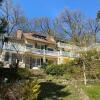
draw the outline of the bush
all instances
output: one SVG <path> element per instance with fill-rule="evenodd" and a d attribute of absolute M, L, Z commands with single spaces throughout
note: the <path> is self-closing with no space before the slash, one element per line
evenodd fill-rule
<path fill-rule="evenodd" d="M 4 65 L 4 63 L 0 61 L 0 67 L 2 68 Z"/>
<path fill-rule="evenodd" d="M 20 99 L 21 100 L 36 100 L 40 90 L 40 86 L 36 80 L 32 81 L 33 80 L 29 80 L 25 82 L 20 88 L 22 91 L 20 92 L 23 92 L 19 95 L 21 96 Z"/>
<path fill-rule="evenodd" d="M 29 69 L 25 68 L 18 68 L 17 73 L 20 78 L 26 78 L 31 76 L 31 73 Z"/>
<path fill-rule="evenodd" d="M 38 96 L 40 90 L 40 86 L 37 80 L 26 80 L 22 82 L 16 84 L 16 83 L 5 85 L 6 84 L 1 84 L 0 89 L 0 100 L 37 100 L 37 96 Z"/>
<path fill-rule="evenodd" d="M 18 69 L 14 68 L 0 68 L 0 78 L 1 80 L 0 81 L 3 82 L 6 77 L 8 83 L 9 82 L 16 82 L 18 80 L 28 78 L 31 74 L 29 70 L 25 68 L 26 69 L 22 68 L 16 68 Z"/>
<path fill-rule="evenodd" d="M 48 63 L 47 61 L 46 63 L 42 63 L 44 64 L 40 67 L 45 70 L 46 70 L 46 67 L 52 64 Z"/>
<path fill-rule="evenodd" d="M 64 74 L 65 70 L 65 66 L 59 65 L 48 65 L 46 68 L 46 73 L 52 75 L 58 75 L 62 76 Z"/>

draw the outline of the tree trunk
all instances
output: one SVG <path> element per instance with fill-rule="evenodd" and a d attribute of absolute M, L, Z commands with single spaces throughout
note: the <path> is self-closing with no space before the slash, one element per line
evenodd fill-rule
<path fill-rule="evenodd" d="M 87 83 L 86 74 L 85 69 L 86 69 L 84 61 L 83 62 L 83 70 L 84 82 L 85 86 Z"/>

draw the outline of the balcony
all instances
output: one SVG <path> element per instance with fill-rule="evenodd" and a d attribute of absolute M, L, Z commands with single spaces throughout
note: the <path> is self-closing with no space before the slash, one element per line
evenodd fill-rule
<path fill-rule="evenodd" d="M 45 50 L 45 55 L 47 55 L 50 56 L 48 55 L 53 56 L 58 56 L 58 51 L 53 51 Z"/>
<path fill-rule="evenodd" d="M 69 52 L 62 51 L 60 54 L 62 56 L 64 56 L 67 57 L 65 56 L 70 57 L 73 55 Z"/>
<path fill-rule="evenodd" d="M 58 47 L 61 48 L 65 48 L 71 50 L 79 50 L 79 47 L 78 46 L 65 43 L 62 43 L 58 42 Z"/>
<path fill-rule="evenodd" d="M 17 43 L 12 43 L 8 42 L 10 43 L 4 43 L 3 48 L 3 50 L 13 51 L 18 52 L 24 52 L 25 50 L 25 46 Z"/>
<path fill-rule="evenodd" d="M 51 56 L 58 56 L 58 51 L 51 51 L 43 49 L 44 50 L 35 48 L 26 47 L 26 51 L 29 52 L 30 52 L 34 54 L 44 55 Z"/>
<path fill-rule="evenodd" d="M 79 57 L 79 54 L 73 53 L 75 52 L 70 52 L 62 51 L 60 54 L 61 56 L 70 57 L 74 58 Z"/>

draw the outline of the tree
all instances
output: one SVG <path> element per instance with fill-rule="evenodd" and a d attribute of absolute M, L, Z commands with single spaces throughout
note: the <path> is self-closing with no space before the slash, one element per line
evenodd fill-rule
<path fill-rule="evenodd" d="M 94 41 L 91 43 L 96 42 L 96 35 L 100 30 L 100 20 L 98 19 L 90 19 L 88 20 L 87 21 L 87 31 L 92 37 L 93 35 Z M 91 38 L 91 37 L 90 36 L 90 38 Z"/>
<path fill-rule="evenodd" d="M 47 17 L 40 17 L 42 18 L 38 18 L 34 20 L 34 28 L 36 31 L 44 33 L 46 35 L 54 35 L 54 25 L 52 20 L 51 20 Z"/>
<path fill-rule="evenodd" d="M 14 31 L 15 29 L 16 31 L 17 26 L 21 23 L 23 23 L 23 15 L 24 17 L 22 10 L 19 5 L 14 5 L 12 1 L 13 0 L 5 0 L 3 3 L 1 8 L 2 16 L 4 16 L 8 24 L 7 27 L 7 31 L 8 35 Z"/>
<path fill-rule="evenodd" d="M 97 19 L 100 19 L 100 9 L 97 13 Z"/>
<path fill-rule="evenodd" d="M 78 60 L 82 63 L 78 64 L 82 67 L 84 79 L 84 83 L 86 86 L 87 82 L 87 79 L 93 78 L 91 79 L 95 78 L 94 79 L 98 77 L 99 78 L 98 76 L 100 73 L 99 67 L 100 63 L 100 51 L 98 51 L 94 49 L 91 50 L 91 49 L 87 51 L 82 51 L 80 54 L 80 58 L 79 59 L 81 60 Z"/>
<path fill-rule="evenodd" d="M 72 42 L 79 45 L 80 44 L 78 44 L 80 40 L 81 42 L 80 37 L 83 36 L 81 35 L 85 33 L 84 24 L 84 19 L 82 14 L 80 14 L 82 13 L 77 11 L 73 12 L 67 9 L 63 9 L 65 10 L 61 13 L 60 17 L 58 17 L 62 25 L 62 29 L 65 34 L 70 38 Z"/>
<path fill-rule="evenodd" d="M 2 4 L 3 0 L 0 0 L 0 7 Z"/>
<path fill-rule="evenodd" d="M 6 33 L 6 29 L 8 24 L 6 20 L 4 19 L 6 18 L 0 18 L 1 23 L 0 24 L 0 31 L 1 43 L 1 50 L 3 48 L 4 40 L 4 34 Z"/>
<path fill-rule="evenodd" d="M 3 48 L 4 38 L 4 34 L 6 33 L 6 29 L 8 24 L 6 19 L 5 18 L 5 17 L 0 16 L 0 31 L 1 43 L 1 50 Z M 0 4 L 4 3 L 3 2 L 3 0 L 0 0 Z M 1 7 L 3 6 L 1 5 L 0 5 Z M 0 10 L 1 10 L 1 9 L 0 8 Z"/>

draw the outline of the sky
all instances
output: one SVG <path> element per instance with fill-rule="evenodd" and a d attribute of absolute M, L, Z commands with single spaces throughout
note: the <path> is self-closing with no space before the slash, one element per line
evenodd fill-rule
<path fill-rule="evenodd" d="M 28 18 L 40 17 L 45 16 L 46 18 L 46 16 L 50 18 L 54 18 L 60 14 L 63 10 L 65 8 L 67 8 L 71 10 L 78 10 L 82 12 L 84 14 L 86 15 L 84 16 L 91 18 L 95 18 L 96 16 L 97 11 L 100 10 L 100 0 L 13 0 L 15 4 L 19 4 L 23 10 L 25 14 Z"/>

